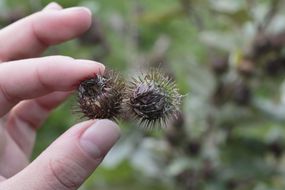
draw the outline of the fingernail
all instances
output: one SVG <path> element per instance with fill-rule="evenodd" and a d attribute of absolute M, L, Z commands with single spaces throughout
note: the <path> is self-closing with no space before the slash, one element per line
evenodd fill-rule
<path fill-rule="evenodd" d="M 67 8 L 63 10 L 63 12 L 68 13 L 69 13 L 69 12 L 73 14 L 75 13 L 86 12 L 90 17 L 92 14 L 91 10 L 85 7 L 70 7 L 72 8 Z"/>
<path fill-rule="evenodd" d="M 59 4 L 55 2 L 52 2 L 48 4 L 43 10 L 61 10 L 62 8 Z"/>
<path fill-rule="evenodd" d="M 101 63 L 89 60 L 81 59 L 77 59 L 77 61 L 81 64 L 85 64 L 93 66 L 97 65 L 95 66 L 99 67 L 99 73 L 102 74 L 103 74 L 105 70 L 105 66 Z"/>
<path fill-rule="evenodd" d="M 112 147 L 119 138 L 120 136 L 120 130 L 118 126 L 113 122 L 109 120 L 105 119 L 101 120 L 98 120 L 90 127 L 86 130 L 80 138 L 80 144 L 82 149 L 88 154 L 94 158 L 100 158 L 104 156 Z"/>

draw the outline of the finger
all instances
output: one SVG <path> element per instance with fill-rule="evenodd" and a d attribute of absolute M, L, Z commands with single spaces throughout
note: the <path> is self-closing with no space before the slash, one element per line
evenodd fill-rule
<path fill-rule="evenodd" d="M 76 88 L 80 81 L 87 77 L 94 76 L 94 74 L 103 72 L 104 66 L 99 63 L 87 60 L 76 60 L 69 57 L 59 56 L 50 56 L 52 57 L 38 58 L 9 62 L 12 64 L 7 64 L 5 63 L 0 65 L 0 117 L 3 115 L 20 100 L 34 98 L 56 91 L 70 91 Z"/>
<path fill-rule="evenodd" d="M 0 155 L 1 159 L 0 166 L 0 173 L 6 177 L 10 177 L 17 173 L 25 167 L 26 167 L 28 163 L 28 159 L 27 159 L 30 155 L 32 150 L 35 138 L 35 130 L 29 125 L 30 119 L 34 119 L 33 121 L 36 126 L 36 122 L 40 122 L 40 119 L 46 118 L 48 114 L 46 113 L 62 101 L 68 96 L 69 92 L 56 92 L 46 96 L 33 100 L 24 101 L 20 103 L 10 112 L 6 123 L 9 134 L 4 131 L 0 132 L 1 137 L 0 140 Z"/>
<path fill-rule="evenodd" d="M 6 123 L 6 127 L 9 133 L 9 134 L 23 152 L 28 157 L 30 156 L 32 151 L 36 136 L 35 131 L 47 118 L 50 112 L 67 98 L 70 92 L 55 92 L 33 100 L 27 100 L 21 102 L 13 108 L 10 112 Z"/>
<path fill-rule="evenodd" d="M 48 4 L 43 10 L 43 11 L 50 10 L 62 10 L 62 8 L 59 4 L 55 2 L 52 2 Z"/>
<path fill-rule="evenodd" d="M 0 176 L 0 182 L 1 182 L 5 180 L 7 179 L 2 176 Z"/>
<path fill-rule="evenodd" d="M 106 154 L 118 139 L 119 137 L 119 128 L 112 122 L 108 120 L 99 120 L 95 121 L 89 121 L 81 123 L 69 130 L 58 139 L 27 167 L 15 176 L 3 182 L 2 187 L 3 189 L 8 188 L 18 190 L 20 185 L 22 189 L 40 189 L 44 190 L 51 189 L 57 189 L 66 190 L 77 189 L 97 167 L 101 162 Z"/>
<path fill-rule="evenodd" d="M 0 165 L 0 174 L 5 177 L 8 178 L 14 175 L 20 171 L 28 165 L 29 161 L 26 156 L 17 145 L 13 140 L 8 134 L 7 131 L 4 131 L 4 135 L 3 137 L 5 141 L 4 140 L 4 145 L 0 155 L 1 160 Z"/>
<path fill-rule="evenodd" d="M 0 119 L 0 156 L 1 156 L 4 150 L 5 144 L 6 144 L 5 133 L 4 125 L 2 123 Z"/>
<path fill-rule="evenodd" d="M 38 12 L 32 15 L 22 19 L 9 26 L 5 28 L 0 31 L 0 60 L 3 61 L 14 60 L 22 58 L 27 58 L 34 57 L 39 55 L 50 45 L 57 44 L 73 38 L 80 35 L 84 32 L 90 27 L 91 23 L 91 13 L 89 9 L 81 7 L 77 7 L 54 11 L 55 6 L 54 4 L 49 6 L 43 11 Z M 51 11 L 51 7 L 53 8 Z"/>

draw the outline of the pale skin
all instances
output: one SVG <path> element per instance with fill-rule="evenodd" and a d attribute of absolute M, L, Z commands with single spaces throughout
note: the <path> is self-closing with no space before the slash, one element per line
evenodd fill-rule
<path fill-rule="evenodd" d="M 85 78 L 104 71 L 104 65 L 93 61 L 60 56 L 39 57 L 43 51 L 49 47 L 79 36 L 89 28 L 91 23 L 91 12 L 87 8 L 77 7 L 64 9 L 56 3 L 51 3 L 41 11 L 22 19 L 0 31 L 0 158 L 0 190 L 66 190 L 77 189 L 99 165 L 107 153 L 119 138 L 120 130 L 116 124 L 108 120 L 91 120 L 79 123 L 72 127 L 56 140 L 30 164 L 29 159 L 32 152 L 37 130 L 48 116 L 50 112 L 66 99 L 70 93 L 75 89 L 79 82 Z"/>

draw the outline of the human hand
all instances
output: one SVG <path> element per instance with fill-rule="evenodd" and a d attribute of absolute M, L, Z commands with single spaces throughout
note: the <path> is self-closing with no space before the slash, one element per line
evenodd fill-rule
<path fill-rule="evenodd" d="M 82 79 L 104 71 L 104 66 L 99 63 L 87 60 L 80 60 L 62 56 L 54 56 L 39 58 L 30 58 L 40 55 L 48 46 L 60 43 L 80 35 L 90 27 L 91 19 L 91 12 L 85 8 L 74 8 L 62 9 L 57 3 L 51 3 L 43 10 L 19 21 L 5 28 L 0 31 L 0 122 L 0 189 L 7 190 L 64 190 L 77 189 L 96 168 L 119 137 L 119 128 L 112 122 L 108 120 L 92 120 L 79 123 L 66 132 L 54 142 L 37 158 L 29 165 L 29 160 L 35 139 L 36 131 L 47 117 L 50 111 L 62 102 Z"/>

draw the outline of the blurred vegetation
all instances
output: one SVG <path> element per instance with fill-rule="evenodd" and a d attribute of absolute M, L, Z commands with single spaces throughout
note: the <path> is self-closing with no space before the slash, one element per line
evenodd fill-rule
<path fill-rule="evenodd" d="M 125 189 L 180 189 L 195 190 L 199 189 L 212 190 L 276 190 L 285 188 L 285 159 L 284 155 L 285 141 L 285 76 L 285 3 L 281 0 L 162 0 L 158 1 L 150 0 L 58 0 L 64 7 L 77 6 L 88 6 L 94 14 L 92 29 L 80 38 L 52 48 L 45 55 L 59 54 L 88 59 L 93 59 L 104 63 L 110 68 L 118 70 L 127 77 L 150 67 L 159 67 L 175 79 L 182 94 L 187 94 L 184 99 L 181 115 L 165 129 L 147 133 L 130 122 L 120 123 L 123 135 L 120 141 L 107 157 L 102 165 L 83 186 L 81 190 L 102 189 Z M 74 116 L 71 111 L 76 102 L 71 98 L 58 108 L 39 131 L 34 157 L 37 155 L 70 126 L 80 120 L 78 116 Z M 5 26 L 18 19 L 41 9 L 51 1 L 47 0 L 1 0 L 0 5 L 0 25 Z"/>

